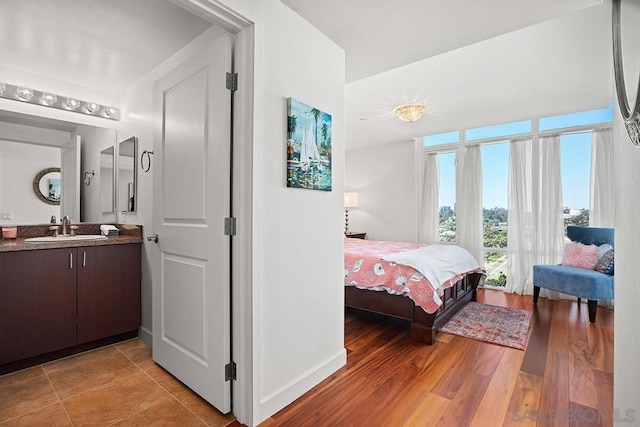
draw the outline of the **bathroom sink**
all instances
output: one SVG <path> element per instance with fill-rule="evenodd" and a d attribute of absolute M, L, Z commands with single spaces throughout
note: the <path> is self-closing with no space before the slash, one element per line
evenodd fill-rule
<path fill-rule="evenodd" d="M 53 236 L 49 236 L 30 238 L 25 239 L 25 242 L 30 243 L 49 243 L 56 242 L 79 241 L 104 240 L 108 238 L 103 235 L 60 235 L 55 237 Z"/>

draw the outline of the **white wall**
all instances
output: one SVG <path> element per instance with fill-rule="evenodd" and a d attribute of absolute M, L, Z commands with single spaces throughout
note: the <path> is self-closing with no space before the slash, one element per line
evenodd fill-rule
<path fill-rule="evenodd" d="M 370 149 L 351 150 L 346 152 L 345 190 L 359 192 L 359 207 L 351 209 L 349 215 L 349 227 L 351 231 L 367 232 L 367 239 L 377 240 L 417 242 L 417 207 L 416 150 L 414 141 L 407 141 L 377 146 Z"/>
<path fill-rule="evenodd" d="M 633 147 L 628 137 L 618 110 L 616 110 L 614 131 L 616 180 L 615 253 L 616 258 L 615 273 L 615 303 L 614 378 L 614 407 L 624 414 L 627 409 L 634 409 L 636 422 L 640 422 L 640 367 L 638 363 L 640 356 L 640 334 L 638 330 L 638 308 L 640 304 L 640 282 L 636 268 L 640 254 L 640 229 L 637 225 L 640 200 L 640 150 Z"/>
<path fill-rule="evenodd" d="M 117 193 L 118 197 L 117 204 L 117 209 L 120 211 L 127 210 L 129 205 L 129 185 L 134 183 L 134 171 L 133 169 L 137 164 L 135 159 L 133 159 L 133 165 L 123 165 L 124 162 L 129 162 L 132 158 L 119 156 L 118 159 L 118 172 Z M 127 214 L 124 215 L 125 219 Z"/>
<path fill-rule="evenodd" d="M 0 139 L 9 141 L 29 143 L 50 146 L 59 146 L 70 141 L 71 133 L 66 131 L 48 129 L 32 126 L 6 122 L 0 122 Z M 9 121 L 9 118 L 4 119 Z"/>
<path fill-rule="evenodd" d="M 640 352 L 640 334 L 638 330 L 638 308 L 640 304 L 640 282 L 638 278 L 637 265 L 640 258 L 640 229 L 638 225 L 638 211 L 640 204 L 640 149 L 633 147 L 628 137 L 619 112 L 616 108 L 614 115 L 614 140 L 615 144 L 614 157 L 616 174 L 615 239 L 616 262 L 615 273 L 615 330 L 614 353 L 614 407 L 624 419 L 626 410 L 635 410 L 635 422 L 631 425 L 640 425 Z M 623 46 L 626 82 L 630 97 L 634 98 L 638 85 L 638 70 L 640 66 L 640 28 L 637 24 L 640 20 L 640 6 L 635 3 L 627 1 L 623 3 Z"/>
<path fill-rule="evenodd" d="M 344 52 L 308 23 L 277 0 L 261 1 L 247 2 L 256 13 L 256 59 L 253 191 L 253 246 L 254 300 L 256 307 L 254 314 L 256 356 L 259 362 L 255 380 L 260 396 L 260 412 L 254 415 L 256 420 L 264 419 L 294 400 L 346 362 L 346 353 L 343 346 L 343 262 L 344 100 Z M 329 113 L 333 116 L 333 192 L 286 188 L 286 99 L 290 96 Z"/>
<path fill-rule="evenodd" d="M 83 126 L 78 127 L 74 135 L 81 135 L 81 141 L 81 217 L 83 222 L 106 223 L 116 222 L 116 216 L 115 212 L 109 213 L 103 213 L 101 208 L 102 200 L 101 188 L 102 186 L 102 179 L 100 154 L 102 150 L 110 147 L 114 147 L 114 154 L 117 141 L 117 132 L 113 129 L 98 128 L 90 126 Z M 95 170 L 95 175 L 92 175 L 88 187 L 84 182 L 84 171 L 90 172 Z"/>
<path fill-rule="evenodd" d="M 0 225 L 37 224 L 48 223 L 51 216 L 55 215 L 58 219 L 60 215 L 60 206 L 47 204 L 38 199 L 33 190 L 32 184 L 36 175 L 45 168 L 60 167 L 61 157 L 60 148 L 0 140 L 0 201 L 0 212 L 13 213 L 13 219 L 4 221 L 0 218 Z"/>
<path fill-rule="evenodd" d="M 228 0 L 223 3 L 234 11 L 255 23 L 254 108 L 253 140 L 251 156 L 253 160 L 252 177 L 252 247 L 253 351 L 254 423 L 261 421 L 291 402 L 345 363 L 346 355 L 343 345 L 343 288 L 342 283 L 343 255 L 344 107 L 344 52 L 325 36 L 277 0 Z M 290 96 L 333 115 L 333 192 L 326 192 L 286 188 L 286 99 Z"/>

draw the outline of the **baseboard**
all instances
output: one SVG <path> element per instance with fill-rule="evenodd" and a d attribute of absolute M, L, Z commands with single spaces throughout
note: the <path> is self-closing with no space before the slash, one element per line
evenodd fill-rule
<path fill-rule="evenodd" d="M 260 423 L 288 405 L 328 377 L 346 364 L 346 351 L 343 347 L 341 351 L 293 380 L 273 393 L 267 396 L 261 401 Z"/>
<path fill-rule="evenodd" d="M 139 330 L 139 339 L 146 343 L 150 346 L 152 346 L 153 342 L 153 338 L 152 331 L 144 327 L 140 327 Z"/>
<path fill-rule="evenodd" d="M 8 363 L 0 366 L 0 375 L 6 374 L 31 367 L 67 357 L 109 345 L 118 343 L 136 338 L 138 331 L 131 331 L 93 341 L 54 351 L 49 353 L 38 355 L 28 358 Z"/>

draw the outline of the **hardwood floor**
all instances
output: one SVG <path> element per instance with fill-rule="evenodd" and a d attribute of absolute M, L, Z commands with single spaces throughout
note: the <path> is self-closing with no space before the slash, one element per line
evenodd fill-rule
<path fill-rule="evenodd" d="M 409 340 L 409 325 L 405 322 L 351 310 L 347 311 L 345 321 L 345 344 L 348 354 L 348 364 L 291 404 L 261 424 L 265 427 L 280 426 L 507 426 L 553 425 L 611 426 L 615 419 L 613 409 L 613 310 L 598 307 L 596 324 L 589 324 L 587 305 L 568 301 L 554 301 L 543 299 L 534 307 L 531 296 L 522 296 L 489 290 L 479 290 L 478 302 L 533 311 L 531 335 L 526 351 L 493 345 L 438 332 L 436 345 L 429 346 Z"/>

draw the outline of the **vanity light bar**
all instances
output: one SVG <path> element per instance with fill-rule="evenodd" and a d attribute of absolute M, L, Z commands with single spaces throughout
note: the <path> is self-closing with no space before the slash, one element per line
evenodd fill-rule
<path fill-rule="evenodd" d="M 119 110 L 114 107 L 100 105 L 92 102 L 89 102 L 70 97 L 54 94 L 50 92 L 41 91 L 22 86 L 17 86 L 6 83 L 0 81 L 0 98 L 10 99 L 53 108 L 114 120 L 119 120 Z"/>

